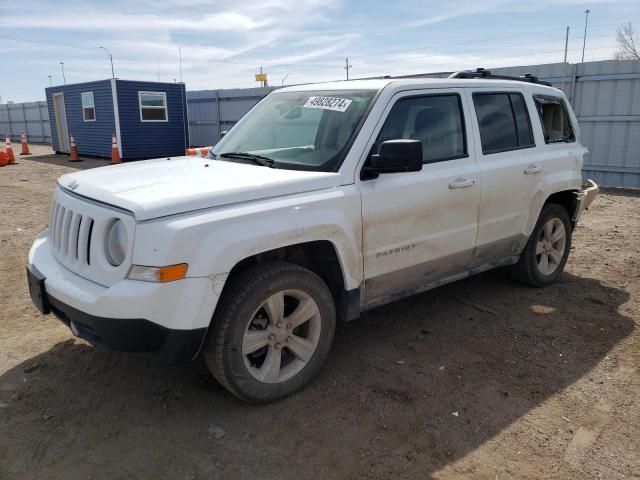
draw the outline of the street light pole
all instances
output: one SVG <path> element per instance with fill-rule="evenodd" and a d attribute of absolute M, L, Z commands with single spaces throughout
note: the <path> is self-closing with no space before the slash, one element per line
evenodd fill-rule
<path fill-rule="evenodd" d="M 284 83 L 286 79 L 290 74 L 291 76 L 291 73 L 286 73 L 281 82 L 281 86 L 284 86 Z"/>
<path fill-rule="evenodd" d="M 49 83 L 51 87 L 52 85 L 52 76 L 50 75 L 48 75 Z"/>
<path fill-rule="evenodd" d="M 62 72 L 63 80 L 63 84 L 66 85 L 66 79 L 64 69 L 64 62 L 61 61 L 60 63 Z"/>
<path fill-rule="evenodd" d="M 584 63 L 584 59 L 586 43 L 587 28 L 588 24 L 589 14 L 591 13 L 589 9 L 588 9 L 586 10 L 585 11 L 585 24 L 583 42 L 582 54 L 582 58 L 581 63 Z"/>
<path fill-rule="evenodd" d="M 112 74 L 112 78 L 115 78 L 113 62 L 112 55 L 105 47 L 101 46 L 99 48 L 104 50 L 107 54 L 109 58 L 111 67 Z"/>

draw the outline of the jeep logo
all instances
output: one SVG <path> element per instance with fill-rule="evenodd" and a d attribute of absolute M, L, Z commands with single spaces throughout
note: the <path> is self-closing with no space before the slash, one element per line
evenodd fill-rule
<path fill-rule="evenodd" d="M 67 188 L 73 191 L 74 190 L 79 186 L 79 184 L 76 180 L 73 181 L 67 185 Z"/>

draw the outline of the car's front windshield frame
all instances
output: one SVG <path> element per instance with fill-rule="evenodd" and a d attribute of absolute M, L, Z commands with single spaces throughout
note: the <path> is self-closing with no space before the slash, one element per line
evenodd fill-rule
<path fill-rule="evenodd" d="M 350 89 L 346 88 L 338 90 L 289 90 L 281 92 L 275 91 L 266 96 L 246 113 L 211 150 L 211 154 L 220 160 L 235 161 L 244 161 L 240 158 L 223 158 L 219 155 L 238 150 L 238 149 L 229 149 L 227 145 L 229 143 L 227 139 L 233 139 L 234 131 L 238 132 L 257 109 L 272 96 L 291 94 L 303 95 L 309 97 L 319 97 L 323 96 L 330 97 L 360 96 L 364 95 L 369 97 L 361 114 L 348 138 L 334 156 L 319 164 L 307 164 L 295 162 L 290 162 L 280 159 L 274 159 L 274 168 L 311 171 L 338 172 L 354 141 L 360 131 L 380 93 L 380 89 Z M 253 153 L 259 150 L 249 150 L 245 153 Z"/>

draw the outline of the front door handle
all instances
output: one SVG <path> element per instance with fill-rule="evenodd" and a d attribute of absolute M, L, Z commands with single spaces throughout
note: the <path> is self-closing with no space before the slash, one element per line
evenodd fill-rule
<path fill-rule="evenodd" d="M 473 186 L 475 184 L 475 180 L 471 179 L 457 178 L 456 180 L 451 183 L 449 183 L 449 188 L 452 189 L 465 188 Z"/>
<path fill-rule="evenodd" d="M 539 173 L 543 171 L 543 167 L 539 165 L 532 165 L 534 164 L 530 165 L 524 170 L 524 174 L 534 174 Z"/>

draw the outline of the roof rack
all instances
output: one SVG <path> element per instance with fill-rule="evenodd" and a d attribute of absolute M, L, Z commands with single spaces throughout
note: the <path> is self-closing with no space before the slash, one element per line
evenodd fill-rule
<path fill-rule="evenodd" d="M 517 81 L 533 83 L 547 86 L 551 86 L 551 83 L 539 79 L 535 76 L 529 73 L 527 73 L 522 76 L 493 75 L 491 71 L 486 70 L 483 68 L 478 68 L 474 71 L 460 71 L 452 74 L 447 78 L 468 79 L 476 79 L 480 78 L 491 79 L 497 79 Z"/>

